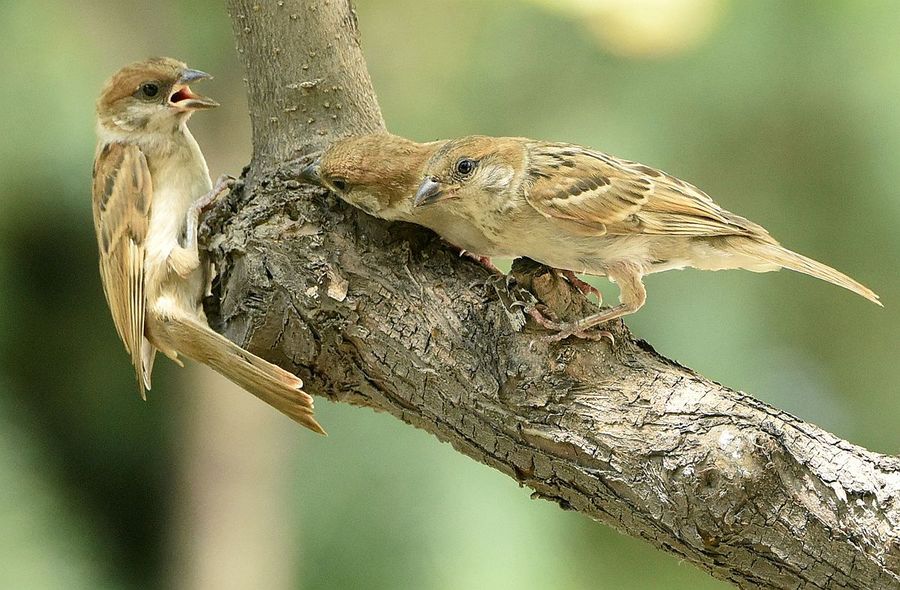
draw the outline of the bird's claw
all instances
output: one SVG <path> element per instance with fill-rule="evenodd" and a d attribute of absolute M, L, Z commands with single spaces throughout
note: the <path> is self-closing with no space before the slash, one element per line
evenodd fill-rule
<path fill-rule="evenodd" d="M 216 202 L 227 192 L 233 187 L 236 182 L 235 178 L 226 174 L 222 174 L 217 180 L 213 188 L 205 195 L 195 202 L 194 206 L 198 213 L 203 213 L 211 209 Z"/>
<path fill-rule="evenodd" d="M 487 270 L 493 274 L 504 275 L 503 271 L 496 267 L 492 262 L 490 257 L 477 255 L 464 249 L 459 249 L 459 256 L 462 257 L 468 258 L 476 262 Z"/>
<path fill-rule="evenodd" d="M 492 287 L 515 331 L 519 331 L 524 327 L 526 320 L 524 313 L 530 314 L 532 309 L 539 304 L 537 300 L 529 291 L 518 286 L 516 279 L 510 275 L 493 275 L 485 281 L 484 285 Z"/>
<path fill-rule="evenodd" d="M 528 290 L 519 286 L 514 276 L 500 274 L 489 279 L 484 283 L 491 286 L 497 294 L 516 330 L 520 330 L 524 323 L 518 314 L 513 318 L 512 310 L 519 309 L 541 327 L 553 333 L 539 339 L 544 342 L 557 342 L 573 337 L 593 341 L 609 340 L 610 345 L 615 345 L 615 338 L 610 331 L 583 327 L 578 322 L 563 323 L 554 311 L 542 303 Z M 565 274 L 568 271 L 561 271 L 566 278 L 587 296 L 581 287 L 600 296 L 598 290 L 591 285 L 579 279 L 572 273 L 571 277 Z"/>
<path fill-rule="evenodd" d="M 611 346 L 615 346 L 615 339 L 611 331 L 580 327 L 577 322 L 568 324 L 560 323 L 552 312 L 546 309 L 542 311 L 536 305 L 526 311 L 531 318 L 542 327 L 555 333 L 544 336 L 539 339 L 543 342 L 559 342 L 571 337 L 598 342 L 607 339 Z"/>
<path fill-rule="evenodd" d="M 603 341 L 605 338 L 609 342 L 611 347 L 615 345 L 615 338 L 612 333 L 606 330 L 592 329 L 564 329 L 552 334 L 542 337 L 540 341 L 547 342 L 559 342 L 567 338 L 572 337 L 598 342 Z"/>
<path fill-rule="evenodd" d="M 540 304 L 531 304 L 533 305 L 523 306 L 527 314 L 537 323 L 542 327 L 549 330 L 557 330 L 561 329 L 565 326 L 559 323 L 559 319 L 553 311 Z"/>
<path fill-rule="evenodd" d="M 579 290 L 584 296 L 589 298 L 592 295 L 596 296 L 598 301 L 598 305 L 602 304 L 602 293 L 594 286 L 578 277 L 574 271 L 568 270 L 557 269 L 557 272 L 561 275 L 571 284 Z"/>

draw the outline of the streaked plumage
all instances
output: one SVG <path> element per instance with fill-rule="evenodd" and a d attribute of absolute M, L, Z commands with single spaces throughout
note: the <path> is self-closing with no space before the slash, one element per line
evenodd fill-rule
<path fill-rule="evenodd" d="M 149 387 L 155 348 L 146 345 L 144 335 L 146 300 L 144 289 L 144 258 L 152 190 L 152 183 L 145 156 L 137 146 L 120 143 L 107 143 L 102 145 L 95 160 L 93 186 L 93 215 L 100 253 L 100 271 L 105 294 L 117 331 L 125 346 L 138 373 L 138 380 L 142 398 Z"/>
<path fill-rule="evenodd" d="M 789 268 L 840 285 L 878 304 L 878 298 L 873 291 L 832 268 L 781 247 L 763 227 L 723 209 L 698 188 L 658 170 L 580 146 L 518 138 L 474 136 L 444 142 L 427 162 L 414 202 L 423 210 L 445 208 L 448 216 L 462 218 L 479 229 L 488 244 L 480 254 L 509 253 L 530 258 L 556 268 L 594 275 L 605 275 L 619 285 L 621 304 L 569 325 L 559 325 L 560 337 L 579 333 L 597 324 L 638 311 L 647 296 L 641 279 L 646 274 L 684 267 L 712 270 L 739 268 L 760 272 Z"/>
<path fill-rule="evenodd" d="M 308 428 L 324 433 L 313 417 L 313 399 L 301 390 L 302 381 L 292 374 L 244 350 L 209 328 L 202 307 L 202 299 L 209 286 L 210 266 L 197 249 L 196 234 L 199 213 L 225 186 L 212 187 L 205 159 L 186 124 L 193 110 L 218 106 L 213 100 L 192 93 L 187 83 L 210 77 L 171 58 L 154 58 L 126 66 L 107 82 L 97 104 L 98 145 L 95 159 L 93 185 L 93 214 L 100 255 L 100 274 L 114 323 L 134 366 L 142 397 L 150 387 L 153 362 L 157 349 L 180 364 L 180 354 L 206 364 Z"/>

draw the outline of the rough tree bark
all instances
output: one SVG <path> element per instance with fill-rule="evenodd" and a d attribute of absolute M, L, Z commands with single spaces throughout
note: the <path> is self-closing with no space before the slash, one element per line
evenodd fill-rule
<path fill-rule="evenodd" d="M 725 388 L 661 356 L 617 323 L 615 347 L 594 342 L 540 343 L 530 328 L 517 332 L 482 268 L 456 256 L 424 229 L 378 221 L 292 179 L 297 167 L 290 161 L 344 135 L 384 128 L 360 49 L 355 14 L 346 0 L 259 2 L 255 0 L 229 0 L 239 55 L 246 69 L 254 136 L 254 157 L 241 184 L 208 219 L 207 247 L 221 272 L 208 313 L 227 336 L 302 376 L 312 393 L 390 413 L 451 443 L 457 450 L 502 472 L 544 497 L 648 542 L 742 588 L 900 588 L 900 460 L 862 449 L 739 392 Z M 541 272 L 527 271 L 519 278 L 557 309 L 584 305 L 579 296 Z"/>

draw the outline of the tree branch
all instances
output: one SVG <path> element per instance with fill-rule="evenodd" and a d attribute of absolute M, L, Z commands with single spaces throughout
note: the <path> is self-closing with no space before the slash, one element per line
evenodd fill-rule
<path fill-rule="evenodd" d="M 379 221 L 296 181 L 290 160 L 339 136 L 384 128 L 358 43 L 355 16 L 346 2 L 229 0 L 239 51 L 247 71 L 255 157 L 242 185 L 208 219 L 207 247 L 221 272 L 208 312 L 227 336 L 302 376 L 310 392 L 389 413 L 452 444 L 457 450 L 509 475 L 541 496 L 644 540 L 742 588 L 900 588 L 900 460 L 865 450 L 739 392 L 721 386 L 655 353 L 647 343 L 634 339 L 621 323 L 613 326 L 617 343 L 572 342 L 560 345 L 537 342 L 533 331 L 515 331 L 506 307 L 497 298 L 484 269 L 451 253 L 429 232 L 412 226 Z M 543 298 L 577 313 L 584 300 L 532 268 L 518 276 Z"/>

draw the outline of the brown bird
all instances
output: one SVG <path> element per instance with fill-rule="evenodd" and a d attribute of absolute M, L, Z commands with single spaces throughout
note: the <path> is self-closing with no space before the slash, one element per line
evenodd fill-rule
<path fill-rule="evenodd" d="M 430 156 L 413 202 L 422 211 L 445 209 L 447 218 L 465 220 L 484 238 L 473 251 L 483 256 L 500 255 L 525 256 L 549 266 L 592 275 L 605 275 L 620 287 L 620 304 L 567 325 L 546 321 L 545 325 L 558 331 L 553 340 L 581 334 L 594 326 L 638 311 L 646 300 L 643 275 L 687 267 L 709 270 L 742 268 L 760 273 L 784 268 L 801 272 L 849 289 L 879 305 L 878 296 L 865 286 L 830 267 L 782 247 L 764 228 L 717 205 L 708 195 L 692 185 L 656 169 L 576 145 L 536 141 L 524 138 L 499 138 L 471 136 L 445 142 Z M 435 224 L 431 228 L 445 236 L 451 229 Z"/>
<path fill-rule="evenodd" d="M 98 143 L 93 172 L 93 214 L 100 255 L 100 270 L 104 291 L 115 325 L 134 366 L 141 395 L 150 388 L 153 363 L 157 349 L 180 365 L 179 354 L 206 364 L 309 429 L 325 434 L 313 417 L 313 399 L 301 389 L 301 379 L 252 354 L 210 329 L 202 308 L 202 298 L 209 288 L 210 265 L 197 249 L 198 214 L 229 187 L 229 180 L 222 179 L 213 189 L 205 159 L 186 124 L 193 111 L 219 106 L 214 100 L 194 93 L 188 84 L 212 77 L 171 58 L 155 58 L 127 65 L 106 82 L 97 104 Z"/>
<path fill-rule="evenodd" d="M 491 243 L 477 225 L 445 207 L 419 208 L 414 206 L 413 197 L 421 181 L 426 163 L 444 142 L 419 143 L 394 135 L 382 133 L 350 137 L 334 142 L 311 164 L 301 172 L 301 178 L 329 189 L 344 200 L 374 216 L 384 219 L 411 222 L 430 228 L 447 241 L 489 268 L 496 271 L 490 261 L 488 252 L 494 252 Z"/>

